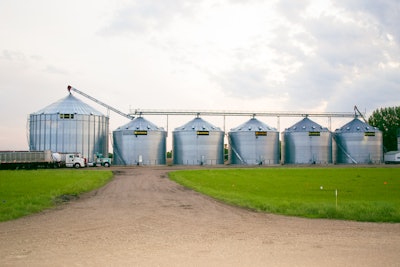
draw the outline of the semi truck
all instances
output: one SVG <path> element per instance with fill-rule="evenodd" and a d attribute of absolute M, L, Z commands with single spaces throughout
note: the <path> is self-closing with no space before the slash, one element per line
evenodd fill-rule
<path fill-rule="evenodd" d="M 65 153 L 55 152 L 57 153 L 52 153 L 52 155 L 56 162 L 58 162 L 58 166 L 61 167 L 69 167 L 80 168 L 87 167 L 87 159 L 80 154 L 82 153 L 76 153 L 78 152 L 72 153 Z"/>
<path fill-rule="evenodd" d="M 88 165 L 89 166 L 94 167 L 99 166 L 110 167 L 111 165 L 111 158 L 105 157 L 104 157 L 102 153 L 98 153 L 97 151 L 94 156 L 95 160 L 93 162 L 89 162 Z"/>
<path fill-rule="evenodd" d="M 87 166 L 87 160 L 79 153 L 55 153 L 49 150 L 43 151 L 0 151 L 0 169 L 28 169 L 47 168 L 70 167 L 79 168 Z"/>

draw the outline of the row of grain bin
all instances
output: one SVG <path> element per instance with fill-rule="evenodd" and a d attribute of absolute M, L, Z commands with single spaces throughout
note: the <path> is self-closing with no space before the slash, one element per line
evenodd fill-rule
<path fill-rule="evenodd" d="M 382 133 L 380 130 L 365 123 L 356 118 L 333 132 L 331 132 L 326 128 L 314 122 L 308 118 L 305 118 L 283 132 L 282 153 L 282 163 L 287 164 L 327 164 L 334 163 L 343 164 L 347 163 L 360 164 L 382 163 L 383 159 L 383 144 Z M 332 153 L 335 146 L 337 153 Z M 335 141 L 333 145 L 332 140 Z"/>
<path fill-rule="evenodd" d="M 280 146 L 279 133 L 277 129 L 271 127 L 255 118 L 253 118 L 238 126 L 228 133 L 230 164 L 247 165 L 297 164 L 316 164 L 349 163 L 358 164 L 381 163 L 383 159 L 383 152 L 382 133 L 377 129 L 355 118 L 350 122 L 333 132 L 309 119 L 305 118 L 285 130 L 282 134 L 282 146 Z M 166 133 L 163 128 L 159 128 L 144 118 L 140 117 L 125 125 L 113 132 L 114 140 L 115 164 L 122 165 L 153 165 L 165 164 Z M 220 128 L 215 126 L 199 117 L 173 130 L 173 165 L 213 165 L 224 164 L 224 138 L 225 134 Z M 333 154 L 334 143 L 337 147 Z"/>
<path fill-rule="evenodd" d="M 306 117 L 297 123 L 282 132 L 282 146 L 280 143 L 278 130 L 254 118 L 232 129 L 228 134 L 230 162 L 234 164 L 245 165 L 280 164 L 316 164 L 349 163 L 361 164 L 372 163 L 381 163 L 383 159 L 382 133 L 377 129 L 363 122 L 356 118 L 340 128 L 333 133 Z M 80 152 L 91 161 L 96 153 L 108 154 L 108 144 L 109 118 L 70 94 L 68 96 L 29 116 L 29 137 L 30 150 L 51 150 L 57 152 Z M 140 116 L 139 117 L 116 129 L 113 134 L 114 165 L 166 165 L 166 131 Z M 173 163 L 177 165 L 213 165 L 224 164 L 224 131 L 199 117 L 197 117 L 173 131 Z"/>

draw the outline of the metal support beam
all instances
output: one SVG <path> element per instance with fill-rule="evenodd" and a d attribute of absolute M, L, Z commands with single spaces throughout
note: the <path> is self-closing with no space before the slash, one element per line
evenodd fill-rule
<path fill-rule="evenodd" d="M 277 119 L 277 129 L 279 133 L 280 131 L 280 117 L 278 114 Z"/>
<path fill-rule="evenodd" d="M 73 87 L 69 85 L 67 88 L 70 93 L 71 93 L 71 90 L 82 95 L 83 96 L 95 102 L 120 115 L 132 120 L 132 119 L 136 118 L 135 117 L 129 114 L 125 114 L 125 113 L 95 98 Z"/>
<path fill-rule="evenodd" d="M 129 115 L 133 116 L 140 115 L 174 115 L 209 116 L 247 116 L 252 117 L 256 116 L 279 117 L 336 117 L 354 117 L 354 112 L 291 112 L 279 111 L 275 112 L 271 111 L 227 111 L 189 110 L 165 110 L 143 109 L 135 109 L 130 111 Z"/>

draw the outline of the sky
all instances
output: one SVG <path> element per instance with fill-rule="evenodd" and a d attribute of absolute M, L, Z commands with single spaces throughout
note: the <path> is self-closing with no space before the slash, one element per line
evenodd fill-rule
<path fill-rule="evenodd" d="M 34 1 L 12 0 L 0 0 L 0 104 L 1 120 L 0 150 L 25 150 L 29 149 L 27 121 L 29 115 L 67 96 L 67 86 L 70 85 L 126 113 L 136 109 L 185 110 L 342 112 L 352 112 L 355 105 L 368 116 L 377 108 L 400 106 L 400 2 L 396 0 L 323 0 L 297 1 L 281 0 L 148 0 L 144 1 L 68 0 L 38 0 Z M 159 116 L 145 116 L 145 118 L 170 131 L 194 118 L 189 116 Z M 247 120 L 244 116 L 239 118 L 203 117 L 209 122 L 228 131 Z M 286 118 L 260 117 L 258 119 L 282 131 L 302 118 Z M 129 122 L 127 118 L 110 112 L 110 132 Z M 75 96 L 107 115 L 107 109 L 75 93 Z M 351 118 L 332 120 L 332 130 L 348 122 Z M 327 127 L 328 118 L 309 118 Z M 168 134 L 168 147 L 172 135 Z"/>

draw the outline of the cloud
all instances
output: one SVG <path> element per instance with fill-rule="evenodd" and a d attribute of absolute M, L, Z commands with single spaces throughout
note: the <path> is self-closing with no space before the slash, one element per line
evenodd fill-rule
<path fill-rule="evenodd" d="M 365 106 L 373 106 L 374 99 L 379 99 L 379 103 L 393 103 L 389 95 L 399 91 L 395 85 L 399 83 L 396 75 L 388 75 L 399 71 L 399 46 L 381 33 L 384 26 L 364 13 L 343 12 L 343 7 L 337 6 L 309 15 L 310 10 L 318 10 L 304 1 L 293 6 L 283 0 L 278 6 L 278 10 L 287 18 L 286 23 L 275 30 L 275 37 L 272 42 L 268 44 L 282 60 L 280 66 L 287 66 L 294 62 L 299 62 L 291 71 L 285 71 L 285 78 L 282 84 L 276 84 L 275 91 L 287 92 L 288 98 L 287 105 L 305 109 L 317 106 L 333 110 L 339 107 L 347 110 L 357 102 Z"/>
<path fill-rule="evenodd" d="M 378 108 L 389 106 L 398 106 L 398 99 L 392 96 L 400 95 L 399 83 L 400 83 L 399 69 L 397 68 L 384 69 L 380 68 L 371 68 L 369 72 L 359 76 L 355 79 L 348 82 L 342 91 L 335 90 L 337 100 L 330 101 L 329 106 L 333 108 L 341 109 L 345 106 L 357 105 L 360 107 L 368 109 L 371 112 Z"/>
<path fill-rule="evenodd" d="M 398 27 L 399 1 L 345 0 L 298 1 L 282 0 L 176 0 L 164 1 L 148 0 L 87 2 L 77 1 L 58 3 L 44 0 L 41 5 L 34 4 L 22 10 L 18 1 L 0 1 L 0 34 L 2 38 L 0 45 L 0 92 L 3 103 L 1 111 L 6 115 L 13 109 L 13 116 L 6 116 L 3 126 L 9 128 L 20 125 L 20 133 L 25 131 L 26 115 L 64 96 L 69 83 L 122 110 L 130 105 L 141 108 L 217 108 L 247 110 L 252 108 L 281 110 L 350 111 L 355 104 L 362 110 L 397 105 L 400 85 L 400 27 Z M 111 129 L 125 123 L 113 118 Z M 14 103 L 21 103 L 16 111 Z M 14 119 L 18 111 L 21 119 Z"/>
<path fill-rule="evenodd" d="M 140 34 L 148 33 L 151 31 L 161 31 L 170 25 L 176 17 L 183 16 L 190 16 L 194 3 L 198 4 L 200 1 L 177 0 L 165 1 L 160 1 L 152 0 L 142 1 L 138 0 L 117 10 L 114 15 L 109 24 L 103 28 L 100 32 L 106 35 L 115 35 L 131 33 Z"/>
<path fill-rule="evenodd" d="M 24 62 L 27 60 L 25 54 L 21 52 L 12 50 L 4 49 L 0 55 L 0 59 L 11 61 L 15 61 Z"/>
<path fill-rule="evenodd" d="M 243 67 L 238 67 L 224 73 L 221 73 L 215 76 L 214 79 L 225 91 L 230 96 L 246 98 L 265 97 L 271 94 L 271 88 L 268 84 L 268 81 L 266 77 L 266 69 L 255 66 L 245 66 Z"/>
<path fill-rule="evenodd" d="M 336 5 L 343 8 L 349 12 L 351 12 L 353 16 L 363 16 L 368 15 L 372 17 L 375 21 L 376 26 L 385 34 L 390 34 L 395 38 L 397 42 L 400 42 L 400 30 L 399 26 L 400 3 L 399 1 L 387 0 L 376 1 L 372 0 L 356 0 L 352 1 L 341 0 L 335 1 Z"/>
<path fill-rule="evenodd" d="M 287 110 L 294 106 L 300 109 L 320 108 L 334 110 L 342 109 L 349 110 L 356 102 L 362 106 L 374 106 L 374 99 L 379 99 L 380 105 L 391 104 L 393 100 L 386 94 L 381 95 L 380 92 L 393 93 L 397 91 L 398 79 L 389 73 L 398 73 L 400 64 L 399 55 L 399 45 L 382 33 L 382 29 L 392 24 L 393 19 L 382 24 L 365 13 L 343 12 L 344 6 L 317 5 L 306 1 L 293 3 L 286 1 L 282 1 L 276 6 L 285 19 L 280 18 L 269 28 L 265 32 L 261 30 L 249 40 L 241 44 L 233 50 L 227 50 L 226 55 L 230 55 L 229 64 L 213 70 L 213 66 L 208 67 L 208 72 L 212 80 L 217 82 L 227 96 L 239 98 L 255 99 L 262 97 L 272 97 L 279 99 L 280 93 L 285 100 L 281 102 Z M 381 17 L 388 12 L 381 11 L 376 17 Z"/>
<path fill-rule="evenodd" d="M 283 16 L 290 21 L 294 22 L 298 21 L 301 17 L 302 14 L 310 4 L 310 1 L 304 0 L 293 1 L 289 0 L 282 0 L 277 3 L 276 10 Z"/>
<path fill-rule="evenodd" d="M 47 65 L 44 70 L 46 72 L 52 74 L 56 74 L 63 75 L 68 74 L 68 71 L 65 70 L 61 68 L 51 65 Z"/>

